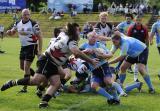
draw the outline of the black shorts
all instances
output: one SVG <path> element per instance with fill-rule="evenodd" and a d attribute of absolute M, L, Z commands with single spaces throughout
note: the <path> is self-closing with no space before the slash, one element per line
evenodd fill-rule
<path fill-rule="evenodd" d="M 160 47 L 156 47 L 158 48 L 159 55 L 160 53 Z"/>
<path fill-rule="evenodd" d="M 38 58 L 40 59 L 37 61 L 37 68 L 36 73 L 44 75 L 47 79 L 54 75 L 57 75 L 58 73 L 58 68 L 49 58 L 44 55 L 42 55 Z"/>
<path fill-rule="evenodd" d="M 126 56 L 125 61 L 126 61 L 132 64 L 136 63 L 140 63 L 146 65 L 147 65 L 148 57 L 148 48 L 146 48 L 139 56 L 134 58 L 129 56 Z"/>
<path fill-rule="evenodd" d="M 35 45 L 23 46 L 21 47 L 20 56 L 20 60 L 25 60 L 31 62 L 33 62 L 34 58 L 38 51 L 37 50 L 37 44 L 33 44 Z"/>

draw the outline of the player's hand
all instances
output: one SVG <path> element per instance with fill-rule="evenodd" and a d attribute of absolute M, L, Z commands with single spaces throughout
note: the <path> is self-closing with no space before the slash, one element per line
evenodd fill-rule
<path fill-rule="evenodd" d="M 92 63 L 91 63 L 95 68 L 99 62 L 99 59 L 98 58 L 94 58 L 93 60 L 92 58 Z"/>
<path fill-rule="evenodd" d="M 91 49 L 86 49 L 82 51 L 86 54 L 93 54 L 95 52 Z"/>
<path fill-rule="evenodd" d="M 7 30 L 6 34 L 10 36 L 11 36 L 11 30 Z"/>

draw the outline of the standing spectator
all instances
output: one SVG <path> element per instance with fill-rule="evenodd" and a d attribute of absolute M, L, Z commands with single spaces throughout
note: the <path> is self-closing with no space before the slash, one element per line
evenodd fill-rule
<path fill-rule="evenodd" d="M 99 3 L 98 6 L 98 11 L 101 12 L 102 12 L 102 3 Z"/>
<path fill-rule="evenodd" d="M 13 18 L 14 22 L 17 22 L 18 21 L 18 17 L 17 13 L 13 13 Z"/>
<path fill-rule="evenodd" d="M 6 52 L 1 50 L 3 38 L 4 36 L 4 26 L 2 25 L 0 25 L 0 36 L 1 40 L 0 49 L 0 53 L 3 53 Z"/>

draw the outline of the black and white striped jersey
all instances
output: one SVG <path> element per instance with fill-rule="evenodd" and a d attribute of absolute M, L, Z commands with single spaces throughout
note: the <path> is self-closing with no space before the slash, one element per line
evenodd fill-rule
<path fill-rule="evenodd" d="M 45 54 L 47 53 L 55 64 L 59 66 L 62 65 L 64 65 L 69 57 L 72 53 L 71 53 L 70 49 L 74 47 L 78 47 L 77 41 L 73 40 L 70 40 L 68 36 L 63 32 L 61 32 L 57 38 L 51 41 L 49 46 L 45 52 Z"/>
<path fill-rule="evenodd" d="M 37 34 L 41 33 L 40 32 L 39 25 L 34 21 L 30 20 L 24 23 L 21 19 L 20 21 L 16 22 L 13 27 L 13 29 L 17 30 L 18 31 L 19 39 L 20 37 L 21 46 L 27 46 L 35 44 L 37 44 L 37 40 L 38 40 Z"/>

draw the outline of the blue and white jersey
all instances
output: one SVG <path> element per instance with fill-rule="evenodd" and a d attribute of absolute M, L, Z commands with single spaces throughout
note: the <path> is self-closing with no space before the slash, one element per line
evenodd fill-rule
<path fill-rule="evenodd" d="M 152 25 L 151 33 L 154 34 L 155 34 L 156 38 L 156 41 L 157 47 L 160 47 L 160 20 L 159 20 Z"/>
<path fill-rule="evenodd" d="M 97 42 L 93 45 L 91 45 L 88 43 L 81 44 L 83 45 L 79 48 L 83 50 L 88 49 L 92 49 L 101 48 L 105 50 L 107 54 L 109 51 L 105 46 L 105 45 L 99 42 Z M 100 60 L 97 66 L 95 67 L 98 67 L 102 65 L 107 62 L 105 59 L 100 59 Z M 89 57 L 93 59 L 93 58 L 97 58 L 96 54 L 92 54 L 87 56 L 89 56 Z M 95 69 L 92 64 L 88 64 L 90 65 L 90 69 L 91 71 Z"/>
<path fill-rule="evenodd" d="M 128 30 L 129 27 L 135 23 L 132 21 L 129 23 L 126 21 L 123 22 L 121 22 L 121 23 L 117 25 L 117 28 L 121 33 L 126 34 L 127 34 Z"/>
<path fill-rule="evenodd" d="M 145 44 L 138 40 L 134 38 L 128 37 L 123 34 L 121 36 L 120 47 L 116 47 L 117 46 L 113 45 L 112 46 L 111 52 L 115 52 L 118 48 L 120 48 L 120 55 L 123 56 L 137 57 L 138 56 L 142 53 L 147 46 Z"/>

